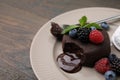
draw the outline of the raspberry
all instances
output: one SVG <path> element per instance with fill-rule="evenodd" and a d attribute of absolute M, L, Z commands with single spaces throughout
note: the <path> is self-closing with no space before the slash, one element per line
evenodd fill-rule
<path fill-rule="evenodd" d="M 96 71 L 97 71 L 103 74 L 107 71 L 111 69 L 110 66 L 110 64 L 108 58 L 103 58 L 101 59 L 95 63 L 95 67 Z"/>
<path fill-rule="evenodd" d="M 63 35 L 61 34 L 62 30 L 62 28 L 56 23 L 52 22 L 51 25 L 52 26 L 51 29 L 51 34 L 57 38 L 58 40 L 62 40 Z"/>
<path fill-rule="evenodd" d="M 77 34 L 78 39 L 82 42 L 86 43 L 89 42 L 89 37 L 90 29 L 86 28 L 79 28 Z"/>
<path fill-rule="evenodd" d="M 96 44 L 102 43 L 104 41 L 104 37 L 102 33 L 100 31 L 96 30 L 92 30 L 89 35 L 89 37 L 90 41 Z"/>

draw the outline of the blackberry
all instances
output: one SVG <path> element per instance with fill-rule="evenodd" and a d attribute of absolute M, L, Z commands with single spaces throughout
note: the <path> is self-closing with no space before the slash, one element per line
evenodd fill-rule
<path fill-rule="evenodd" d="M 77 34 L 78 39 L 82 42 L 86 43 L 89 42 L 89 35 L 91 30 L 88 28 L 79 28 Z"/>
<path fill-rule="evenodd" d="M 114 54 L 110 54 L 109 58 L 110 64 L 111 67 L 113 71 L 114 71 L 118 74 L 120 74 L 120 59 Z"/>
<path fill-rule="evenodd" d="M 53 22 L 51 24 L 52 28 L 51 26 L 51 34 L 57 38 L 58 40 L 62 40 L 63 34 L 61 34 L 62 30 L 63 30 L 57 23 Z"/>

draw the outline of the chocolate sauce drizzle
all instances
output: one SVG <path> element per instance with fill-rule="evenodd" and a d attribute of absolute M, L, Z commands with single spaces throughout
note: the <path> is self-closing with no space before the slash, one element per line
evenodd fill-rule
<path fill-rule="evenodd" d="M 61 54 L 60 54 L 57 59 L 58 65 L 60 68 L 66 72 L 71 73 L 75 73 L 81 70 L 83 61 L 83 58 L 80 58 L 80 56 L 78 57 L 79 56 L 74 53 L 65 52 Z"/>

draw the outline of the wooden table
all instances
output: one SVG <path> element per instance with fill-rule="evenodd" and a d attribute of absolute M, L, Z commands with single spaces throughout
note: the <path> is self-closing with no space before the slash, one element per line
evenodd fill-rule
<path fill-rule="evenodd" d="M 105 7 L 109 7 L 116 8 L 120 9 L 120 0 L 78 0 L 0 0 L 0 80 L 37 80 L 37 79 L 34 74 L 31 67 L 29 55 L 30 47 L 32 40 L 34 36 L 40 27 L 49 20 L 54 17 L 66 11 L 72 10 L 77 8 L 90 7 L 98 7 L 100 6 Z"/>

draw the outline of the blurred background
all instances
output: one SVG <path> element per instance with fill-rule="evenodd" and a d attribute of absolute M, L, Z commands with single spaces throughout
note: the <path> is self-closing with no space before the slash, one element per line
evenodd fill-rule
<path fill-rule="evenodd" d="M 52 18 L 64 12 L 69 11 L 74 9 L 90 7 L 106 7 L 120 9 L 120 0 L 0 0 L 0 80 L 38 80 L 34 74 L 34 73 L 31 67 L 29 55 L 30 46 L 33 38 L 42 25 Z"/>

